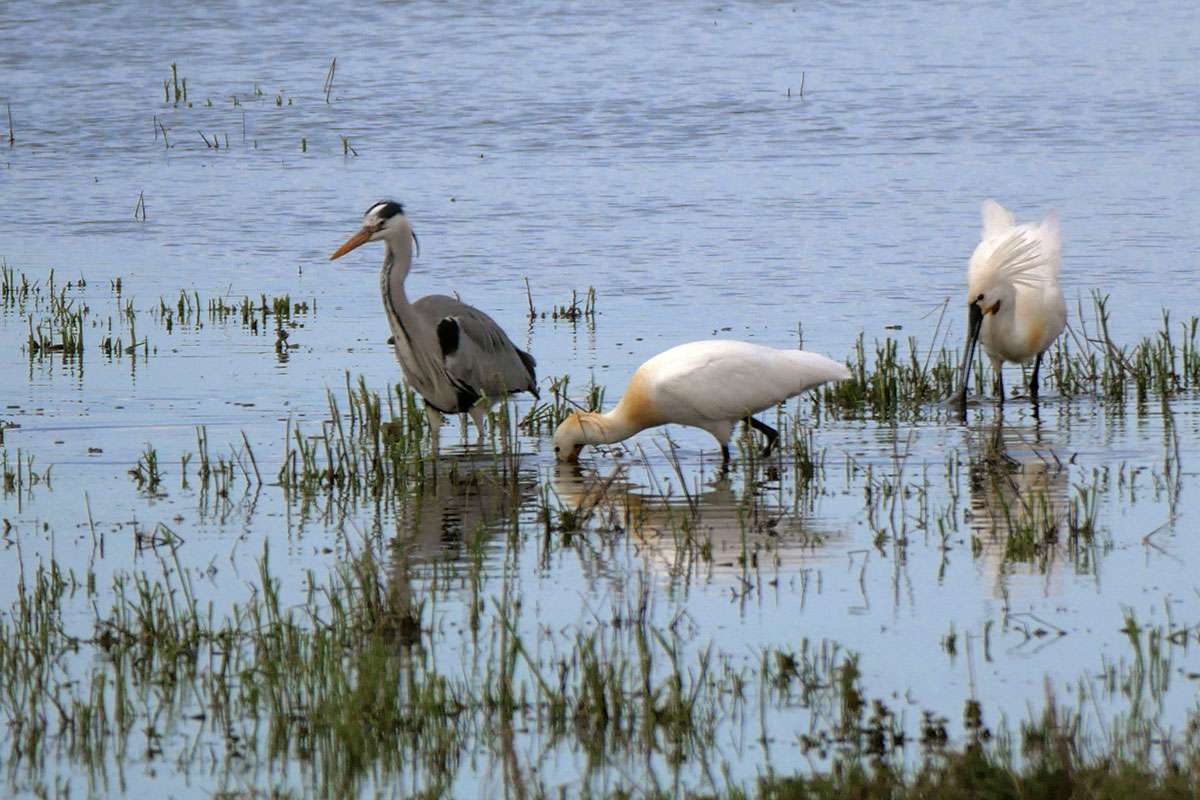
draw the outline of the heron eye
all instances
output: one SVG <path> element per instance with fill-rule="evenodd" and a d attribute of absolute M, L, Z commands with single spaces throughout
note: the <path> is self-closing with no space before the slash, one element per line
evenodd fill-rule
<path fill-rule="evenodd" d="M 980 293 L 976 299 L 977 302 L 983 300 L 984 298 L 984 293 Z"/>
<path fill-rule="evenodd" d="M 555 446 L 554 450 L 555 450 L 556 453 L 559 453 L 561 449 L 559 446 Z"/>

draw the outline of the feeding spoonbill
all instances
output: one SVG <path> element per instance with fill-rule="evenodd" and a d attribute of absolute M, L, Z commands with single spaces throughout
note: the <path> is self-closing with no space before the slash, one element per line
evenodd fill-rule
<path fill-rule="evenodd" d="M 1066 306 L 1059 283 L 1061 260 L 1061 241 L 1058 217 L 1053 211 L 1039 224 L 1016 224 L 1012 213 L 993 200 L 986 200 L 982 207 L 982 237 L 969 262 L 968 277 L 968 333 L 962 368 L 963 379 L 959 397 L 961 412 L 965 418 L 969 372 L 976 342 L 981 343 L 995 370 L 1001 405 L 1004 400 L 1002 366 L 1005 361 L 1020 363 L 1035 359 L 1029 387 L 1032 400 L 1036 405 L 1038 394 L 1038 374 L 1043 354 L 1066 327 Z"/>
<path fill-rule="evenodd" d="M 400 203 L 381 200 L 366 211 L 361 229 L 329 257 L 332 261 L 368 242 L 382 241 L 386 252 L 379 279 L 384 307 L 393 336 L 395 352 L 407 382 L 424 400 L 435 447 L 443 414 L 469 413 L 482 436 L 486 408 L 508 394 L 527 391 L 538 397 L 534 357 L 514 346 L 500 326 L 483 311 L 444 295 L 429 295 L 410 303 L 403 285 L 412 265 L 413 245 L 418 241 Z"/>
<path fill-rule="evenodd" d="M 711 433 L 721 445 L 723 468 L 730 460 L 728 441 L 739 420 L 768 437 L 763 455 L 768 455 L 778 438 L 778 431 L 752 416 L 825 382 L 851 378 L 851 372 L 843 365 L 811 352 L 779 349 L 740 341 L 714 340 L 679 345 L 649 359 L 636 370 L 616 408 L 606 413 L 573 412 L 558 427 L 553 438 L 556 458 L 561 461 L 576 461 L 584 445 L 619 442 L 647 428 L 672 423 L 698 427 Z"/>

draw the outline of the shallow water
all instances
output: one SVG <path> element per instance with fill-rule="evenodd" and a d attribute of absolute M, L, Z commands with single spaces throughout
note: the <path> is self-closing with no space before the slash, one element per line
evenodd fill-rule
<path fill-rule="evenodd" d="M 1193 462 L 1199 443 L 1196 399 L 1116 409 L 1091 398 L 1049 398 L 1038 421 L 1020 400 L 1003 413 L 980 403 L 964 428 L 932 409 L 923 422 L 887 424 L 815 416 L 806 400 L 787 408 L 813 430 L 825 467 L 808 482 L 786 458 L 775 474 L 743 470 L 719 482 L 710 438 L 675 429 L 679 474 L 663 432 L 643 434 L 629 450 L 592 454 L 581 473 L 554 466 L 546 437 L 519 436 L 519 469 L 500 487 L 462 476 L 496 471 L 495 447 L 461 446 L 453 424 L 436 489 L 382 505 L 307 502 L 251 480 L 243 433 L 269 485 L 280 467 L 289 423 L 312 433 L 329 416 L 326 389 L 343 394 L 347 374 L 384 393 L 399 378 L 377 292 L 378 249 L 365 248 L 331 266 L 326 259 L 380 196 L 403 200 L 423 246 L 408 286 L 413 295 L 453 290 L 486 309 L 539 360 L 540 375 L 602 384 L 611 403 L 636 364 L 674 343 L 723 335 L 847 356 L 858 336 L 915 336 L 925 351 L 947 298 L 950 346 L 962 335 L 961 284 L 985 196 L 1007 203 L 1025 220 L 1056 207 L 1064 220 L 1064 281 L 1073 316 L 1093 289 L 1111 295 L 1113 337 L 1129 342 L 1197 309 L 1196 83 L 1198 10 L 1185 4 L 1057 5 L 1055 9 L 885 4 L 655 6 L 643 9 L 376 3 L 340 13 L 250 3 L 129 7 L 15 2 L 0 19 L 0 101 L 11 105 L 16 146 L 0 150 L 0 258 L 43 284 L 87 279 L 67 295 L 90 309 L 82 360 L 27 353 L 27 307 L 0 312 L 3 450 L 10 464 L 29 456 L 52 480 L 0 496 L 6 534 L 0 609 L 13 603 L 20 569 L 52 558 L 107 588 L 118 573 L 162 568 L 136 537 L 162 523 L 184 538 L 179 555 L 219 614 L 256 586 L 265 541 L 286 603 L 304 605 L 307 570 L 324 574 L 369 539 L 399 542 L 398 591 L 437 599 L 421 620 L 450 664 L 472 649 L 450 631 L 471 603 L 464 586 L 432 589 L 443 569 L 466 570 L 479 545 L 488 592 L 506 585 L 523 597 L 522 632 L 584 630 L 646 583 L 657 622 L 674 622 L 690 655 L 714 644 L 730 663 L 754 664 L 763 648 L 825 641 L 859 654 L 866 692 L 902 709 L 910 726 L 927 710 L 957 722 L 967 699 L 978 698 L 991 724 L 1042 707 L 1047 687 L 1072 697 L 1111 665 L 1134 660 L 1124 615 L 1174 630 L 1196 625 Z M 665 787 L 712 789 L 724 764 L 733 783 L 809 768 L 794 738 L 816 724 L 810 708 L 770 708 L 768 748 L 735 719 L 718 727 L 715 765 L 672 764 L 661 754 L 596 769 L 568 745 L 544 742 L 534 726 L 518 735 L 521 770 L 567 791 L 636 785 L 652 772 Z M 115 788 L 206 797 L 219 788 L 274 786 L 321 794 L 301 765 L 230 773 L 226 766 L 179 767 L 176 756 L 194 730 L 178 719 L 164 756 L 131 755 Z M 1058 520 L 1094 489 L 1099 529 L 1089 546 L 1013 553 L 999 498 L 1046 497 Z M 154 309 L 175 305 L 182 290 L 207 303 L 284 295 L 309 307 L 294 314 L 282 354 L 269 318 L 256 330 L 202 312 L 167 329 Z M 545 547 L 538 528 L 542 492 L 571 509 L 603 483 L 607 500 L 568 545 Z M 204 426 L 213 453 L 239 461 L 228 498 L 183 485 L 180 456 L 196 451 L 196 426 Z M 1180 726 L 1194 703 L 1195 648 L 1171 647 L 1170 682 L 1156 699 L 1164 726 Z M 40 772 L 9 772 L 9 791 L 32 792 L 40 783 L 100 794 L 81 765 L 63 755 Z M 528 318 L 524 277 L 540 311 L 595 286 L 598 315 L 580 323 Z M 452 790 L 465 796 L 502 785 L 507 774 L 484 754 L 457 765 Z M 127 473 L 151 444 L 164 464 L 160 491 L 140 490 Z M 133 301 L 140 351 L 107 357 L 98 346 L 110 329 L 131 342 L 121 308 Z M 1089 701 L 1089 725 L 1130 710 L 1120 691 Z M 396 795 L 425 785 L 422 773 L 372 779 L 378 792 Z M 163 101 L 172 62 L 187 81 L 189 104 Z M 91 603 L 79 601 L 72 622 L 90 636 Z M 898 504 L 880 496 L 883 481 L 909 487 Z M 332 57 L 339 59 L 328 104 L 321 85 Z M 699 520 L 692 539 L 679 539 L 680 518 Z"/>

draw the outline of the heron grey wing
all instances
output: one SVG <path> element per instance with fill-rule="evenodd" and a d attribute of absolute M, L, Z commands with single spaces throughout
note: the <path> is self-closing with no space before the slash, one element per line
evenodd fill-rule
<path fill-rule="evenodd" d="M 478 309 L 442 294 L 421 298 L 416 305 L 422 306 L 422 312 L 436 319 L 439 342 L 442 346 L 444 366 L 454 382 L 489 397 L 498 397 L 507 393 L 527 391 L 537 395 L 535 361 L 533 357 L 517 348 L 493 319 Z"/>

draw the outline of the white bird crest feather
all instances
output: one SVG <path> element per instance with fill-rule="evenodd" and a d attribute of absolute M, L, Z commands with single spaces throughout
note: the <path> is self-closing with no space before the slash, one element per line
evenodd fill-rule
<path fill-rule="evenodd" d="M 978 285 L 1005 282 L 1032 288 L 1042 286 L 1057 277 L 1061 250 L 1058 217 L 1052 211 L 1040 225 L 1016 224 L 1012 213 L 994 201 L 988 200 L 983 203 L 982 214 L 983 221 L 982 240 L 971 260 L 969 275 L 973 293 Z"/>
<path fill-rule="evenodd" d="M 1034 287 L 1043 283 L 1046 277 L 1042 268 L 1045 262 L 1041 242 L 1035 238 L 1026 236 L 1025 231 L 1017 230 L 1008 235 L 993 251 L 983 269 L 996 280 L 1006 280 L 1015 284 Z"/>

